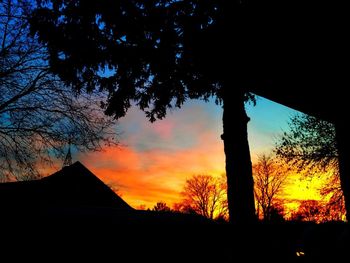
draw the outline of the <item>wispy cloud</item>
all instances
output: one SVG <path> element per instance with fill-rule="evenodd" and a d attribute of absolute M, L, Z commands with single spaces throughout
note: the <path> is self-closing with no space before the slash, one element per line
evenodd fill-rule
<path fill-rule="evenodd" d="M 105 182 L 119 186 L 125 200 L 135 207 L 141 204 L 151 207 L 158 201 L 164 201 L 170 204 L 179 200 L 181 191 L 186 179 L 195 174 L 220 174 L 224 172 L 224 158 L 223 145 L 220 139 L 220 118 L 216 120 L 206 113 L 206 105 L 200 104 L 192 104 L 177 112 L 172 113 L 165 119 L 152 124 L 146 121 L 142 112 L 132 109 L 127 117 L 121 121 L 122 135 L 122 144 L 125 146 L 106 148 L 103 152 L 86 154 L 77 156 L 82 162 Z"/>
<path fill-rule="evenodd" d="M 170 112 L 166 118 L 152 123 L 148 122 L 144 113 L 135 108 L 130 109 L 126 117 L 120 120 L 119 124 L 121 147 L 106 148 L 103 152 L 84 154 L 79 154 L 77 158 L 82 162 L 106 183 L 118 186 L 125 200 L 131 205 L 135 207 L 143 204 L 150 208 L 158 201 L 166 201 L 169 205 L 180 200 L 180 192 L 186 180 L 195 174 L 206 174 L 219 175 L 224 173 L 225 163 L 223 144 L 220 138 L 222 131 L 222 112 L 221 107 L 216 105 L 212 102 L 206 104 L 198 101 L 191 101 L 184 105 L 182 109 Z M 285 127 L 288 117 L 292 114 L 291 110 L 268 101 L 261 99 L 256 108 L 248 107 L 248 113 L 252 119 L 249 125 L 249 133 L 251 153 L 253 162 L 256 158 L 257 154 L 270 151 L 273 145 L 273 135 L 281 131 L 281 127 Z M 296 191 L 293 187 L 288 197 L 292 198 Z"/>

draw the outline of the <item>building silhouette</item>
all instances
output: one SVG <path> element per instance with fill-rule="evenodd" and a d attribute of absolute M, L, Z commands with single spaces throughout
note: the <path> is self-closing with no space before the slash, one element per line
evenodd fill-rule
<path fill-rule="evenodd" d="M 120 197 L 83 165 L 79 162 L 75 162 L 74 164 L 64 167 L 59 171 L 47 177 L 37 180 L 4 183 L 0 184 L 0 208 L 12 210 L 12 212 L 26 211 L 30 213 L 46 213 L 48 210 L 53 211 L 63 209 L 94 207 L 99 207 L 110 208 L 129 211 L 133 209 Z"/>

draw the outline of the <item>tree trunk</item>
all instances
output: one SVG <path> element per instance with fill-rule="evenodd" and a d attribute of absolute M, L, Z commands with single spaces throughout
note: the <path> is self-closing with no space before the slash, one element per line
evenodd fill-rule
<path fill-rule="evenodd" d="M 238 89 L 232 88 L 231 92 L 227 91 L 223 93 L 223 133 L 222 138 L 224 142 L 224 149 L 226 158 L 227 191 L 229 212 L 230 218 L 230 222 L 239 224 L 246 223 L 252 223 L 256 221 L 253 186 L 252 167 L 249 148 L 247 130 L 247 124 L 249 120 L 244 107 L 244 92 Z"/>
<path fill-rule="evenodd" d="M 349 129 L 347 129 L 347 123 L 339 121 L 335 124 L 336 132 L 336 137 L 338 153 L 339 170 L 341 186 L 342 191 L 344 196 L 346 213 L 346 217 L 349 222 L 350 218 L 350 158 L 349 154 L 350 148 L 350 144 Z"/>

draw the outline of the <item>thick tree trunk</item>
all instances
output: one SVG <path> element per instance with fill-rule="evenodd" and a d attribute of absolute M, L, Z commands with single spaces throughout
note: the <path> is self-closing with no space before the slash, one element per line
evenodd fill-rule
<path fill-rule="evenodd" d="M 230 219 L 230 222 L 239 224 L 252 223 L 256 221 L 253 186 L 252 167 L 249 148 L 247 130 L 247 124 L 249 120 L 244 107 L 244 95 L 243 91 L 237 90 L 235 92 L 233 87 L 233 92 L 227 92 L 223 94 L 223 133 L 222 138 L 224 142 L 224 149 L 226 157 L 226 170 L 228 191 L 228 203 Z"/>
<path fill-rule="evenodd" d="M 343 192 L 345 203 L 346 212 L 346 216 L 348 221 L 350 220 L 350 144 L 349 129 L 347 128 L 348 124 L 346 122 L 342 123 L 339 121 L 335 124 L 336 132 L 336 137 L 338 152 L 339 170 L 341 186 Z"/>

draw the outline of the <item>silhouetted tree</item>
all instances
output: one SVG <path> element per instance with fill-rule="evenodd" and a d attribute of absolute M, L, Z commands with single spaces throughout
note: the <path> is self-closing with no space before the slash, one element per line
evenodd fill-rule
<path fill-rule="evenodd" d="M 244 11 L 243 1 L 230 1 L 214 0 L 204 1 L 140 0 L 120 1 L 104 0 L 94 1 L 82 0 L 70 1 L 66 0 L 44 1 L 38 0 L 38 7 L 32 17 L 31 23 L 32 33 L 36 32 L 49 49 L 51 71 L 64 79 L 67 85 L 71 85 L 77 90 L 106 90 L 110 93 L 104 106 L 106 113 L 117 118 L 123 117 L 131 105 L 136 105 L 145 112 L 150 121 L 165 117 L 167 109 L 181 106 L 187 99 L 198 98 L 207 100 L 212 96 L 216 96 L 216 101 L 223 105 L 223 133 L 224 149 L 226 156 L 226 170 L 228 190 L 228 203 L 231 221 L 246 223 L 256 221 L 255 213 L 252 172 L 247 133 L 247 123 L 249 119 L 245 111 L 244 102 L 253 97 L 245 89 L 245 83 L 255 63 L 249 63 L 253 49 L 242 48 L 255 42 L 249 41 L 244 27 L 247 23 Z"/>
<path fill-rule="evenodd" d="M 155 211 L 166 212 L 170 212 L 171 210 L 169 206 L 166 206 L 168 205 L 164 202 L 157 202 L 157 203 L 153 208 L 152 210 Z"/>
<path fill-rule="evenodd" d="M 227 213 L 227 209 L 226 188 L 222 181 L 217 179 L 212 176 L 206 175 L 196 175 L 187 180 L 186 181 L 184 188 L 182 192 L 183 200 L 178 206 L 182 212 L 190 212 L 194 211 L 196 213 L 211 219 L 218 217 L 225 216 Z"/>
<path fill-rule="evenodd" d="M 258 163 L 253 166 L 254 185 L 255 199 L 257 203 L 257 210 L 258 216 L 263 218 L 266 222 L 271 220 L 272 213 L 277 211 L 274 210 L 278 200 L 278 195 L 283 189 L 287 176 L 287 171 L 276 159 L 266 155 L 261 155 L 258 159 Z"/>
<path fill-rule="evenodd" d="M 314 200 L 305 200 L 301 202 L 297 212 L 291 214 L 291 220 L 298 221 L 320 222 L 324 220 L 322 213 L 322 206 L 318 201 Z"/>
<path fill-rule="evenodd" d="M 332 199 L 328 202 L 313 200 L 303 200 L 300 204 L 298 210 L 291 214 L 291 220 L 298 221 L 310 221 L 319 223 L 323 222 L 332 221 L 340 221 L 344 220 L 345 213 L 345 209 L 332 204 Z"/>
<path fill-rule="evenodd" d="M 308 169 L 309 171 L 313 169 L 322 170 L 333 169 L 337 169 L 338 165 L 338 156 L 335 137 L 335 129 L 333 124 L 308 115 L 299 114 L 292 117 L 289 123 L 289 131 L 283 133 L 283 134 L 276 143 L 276 154 L 285 160 L 290 164 L 297 167 L 301 170 Z"/>
<path fill-rule="evenodd" d="M 191 214 L 196 214 L 198 215 L 197 211 L 194 209 L 190 203 L 187 203 L 187 200 L 181 200 L 183 201 L 174 204 L 173 207 L 173 211 L 174 211 L 182 213 Z"/>
<path fill-rule="evenodd" d="M 340 187 L 340 181 L 339 176 L 337 176 L 333 175 L 330 179 L 326 184 L 326 185 L 322 187 L 320 192 L 324 199 L 328 200 L 324 205 L 324 216 L 327 220 L 332 221 L 339 221 L 344 220 L 346 213 L 344 198 L 343 192 L 342 191 Z"/>
<path fill-rule="evenodd" d="M 64 157 L 69 143 L 79 150 L 99 150 L 103 143 L 112 143 L 112 126 L 114 122 L 111 118 L 104 116 L 97 102 L 94 94 L 82 94 L 76 97 L 72 95 L 71 89 L 66 86 L 56 77 L 49 73 L 48 54 L 45 46 L 39 43 L 36 38 L 28 38 L 29 31 L 28 16 L 31 11 L 32 1 L 22 1 L 6 0 L 0 2 L 0 176 L 3 180 L 16 179 L 29 179 L 40 175 L 37 167 L 38 163 L 49 163 L 52 157 Z"/>
<path fill-rule="evenodd" d="M 285 220 L 285 213 L 283 205 L 281 203 L 275 202 L 270 209 L 269 214 L 269 221 L 272 222 L 277 223 L 286 221 Z"/>
<path fill-rule="evenodd" d="M 328 199 L 331 194 L 329 203 L 327 204 L 329 211 L 333 211 L 332 214 L 337 210 L 341 213 L 345 208 L 343 193 L 341 186 L 338 162 L 338 155 L 336 139 L 336 132 L 333 124 L 308 115 L 303 115 L 299 114 L 292 117 L 289 123 L 289 131 L 284 133 L 279 139 L 276 144 L 276 154 L 290 165 L 298 168 L 299 171 L 305 171 L 307 176 L 314 175 L 320 172 L 330 171 L 334 174 L 329 181 L 321 190 L 321 195 Z"/>

